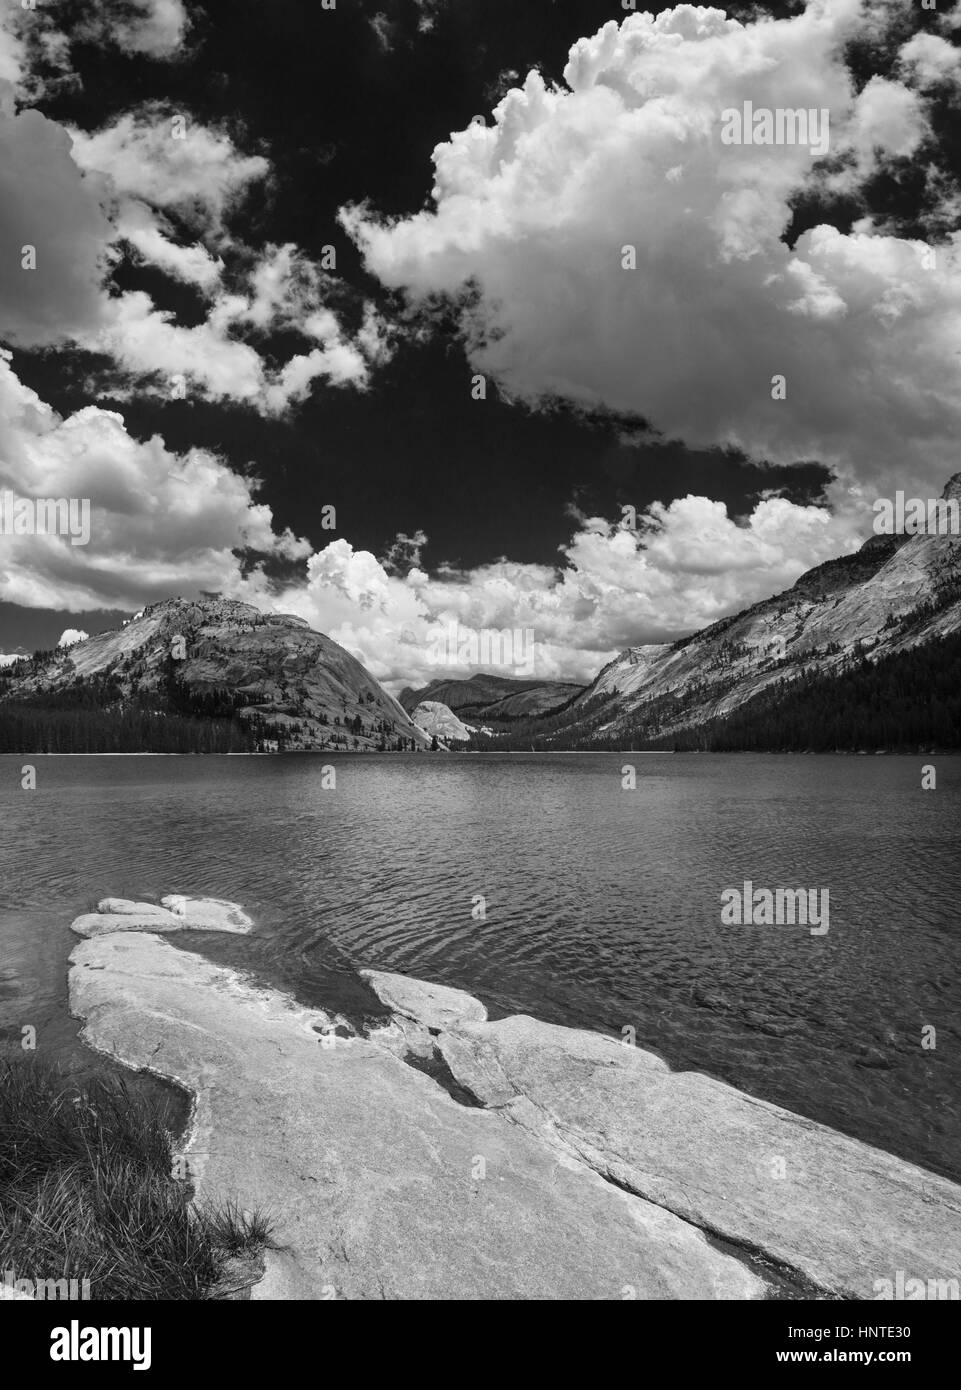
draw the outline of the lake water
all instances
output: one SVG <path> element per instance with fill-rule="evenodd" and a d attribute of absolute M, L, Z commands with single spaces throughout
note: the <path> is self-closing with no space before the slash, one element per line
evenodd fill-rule
<path fill-rule="evenodd" d="M 937 758 L 937 791 L 921 791 L 921 758 L 734 755 L 531 755 L 346 756 L 336 760 L 337 789 L 322 788 L 323 758 L 0 757 L 0 1033 L 15 1046 L 25 1025 L 37 1028 L 39 1048 L 76 1071 L 92 1065 L 66 1007 L 70 920 L 106 894 L 155 899 L 167 893 L 207 894 L 243 902 L 257 922 L 250 938 L 195 936 L 179 944 L 249 970 L 312 1003 L 341 1008 L 356 1019 L 382 1011 L 354 972 L 368 964 L 462 987 L 482 998 L 495 1016 L 513 1011 L 620 1035 L 625 1027 L 677 1067 L 695 1068 L 958 1179 L 961 1171 L 961 759 Z M 747 880 L 759 887 L 830 888 L 830 930 L 818 937 L 802 926 L 722 926 L 720 893 Z M 38 790 L 20 790 L 20 767 L 28 761 L 37 767 Z M 631 761 L 637 767 L 637 790 L 622 790 L 621 767 Z M 925 1027 L 936 1028 L 934 1049 L 921 1046 Z"/>

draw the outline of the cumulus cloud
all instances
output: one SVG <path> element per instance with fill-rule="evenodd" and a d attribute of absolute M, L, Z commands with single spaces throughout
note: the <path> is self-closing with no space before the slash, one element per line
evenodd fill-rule
<path fill-rule="evenodd" d="M 495 108 L 493 125 L 473 124 L 436 148 L 433 206 L 411 217 L 386 220 L 364 205 L 342 210 L 342 221 L 363 251 L 368 269 L 419 307 L 443 296 L 456 303 L 470 362 L 512 397 L 542 407 L 556 399 L 642 416 L 659 434 L 702 447 L 731 445 L 780 464 L 819 457 L 848 481 L 938 486 L 953 469 L 961 414 L 958 369 L 961 334 L 961 237 L 952 233 L 933 249 L 864 218 L 846 235 L 825 224 L 804 233 L 791 249 L 783 240 L 799 193 L 859 186 L 894 160 L 928 157 L 930 126 L 926 94 L 908 82 L 936 61 L 929 46 L 909 47 L 902 81 L 875 77 L 859 92 L 843 60 L 846 42 L 890 23 L 893 9 L 865 0 L 813 0 L 800 15 L 741 23 L 718 10 L 682 5 L 655 15 L 636 13 L 573 45 L 562 85 L 550 86 L 534 71 Z M 828 111 L 830 120 L 829 159 L 820 165 L 807 145 L 724 145 L 721 115 L 749 100 L 755 108 Z"/>
<path fill-rule="evenodd" d="M 898 82 L 874 75 L 855 99 L 846 131 L 846 140 L 857 156 L 856 170 L 861 178 L 878 160 L 878 156 L 904 158 L 914 154 L 929 132 L 925 104 L 919 94 Z"/>
<path fill-rule="evenodd" d="M 279 611 L 295 611 L 346 647 L 389 687 L 425 683 L 437 677 L 472 674 L 453 651 L 446 661 L 451 623 L 461 635 L 508 632 L 526 634 L 507 665 L 483 664 L 504 674 L 589 681 L 607 660 L 628 645 L 673 640 L 789 586 L 812 565 L 857 547 L 871 522 L 867 501 L 853 497 L 838 511 L 794 504 L 781 497 L 765 497 L 747 518 L 730 517 L 722 503 L 690 495 L 667 504 L 656 503 L 639 520 L 637 532 L 599 518 L 582 518 L 557 567 L 500 560 L 464 573 L 443 567 L 432 577 L 417 566 L 396 565 L 394 547 L 382 561 L 339 538 L 309 560 L 307 585 L 289 589 L 272 601 Z M 398 537 L 401 547 L 410 557 L 411 538 Z M 414 537 L 417 560 L 427 537 Z M 516 669 L 519 652 L 526 669 Z"/>
<path fill-rule="evenodd" d="M 85 630 L 69 628 L 64 630 L 59 639 L 57 644 L 58 648 L 66 648 L 88 639 L 89 635 Z"/>
<path fill-rule="evenodd" d="M 0 487 L 22 498 L 64 497 L 90 501 L 90 543 L 76 546 L 66 537 L 47 535 L 0 535 L 0 599 L 20 605 L 78 611 L 139 607 L 177 593 L 197 594 L 203 591 L 262 593 L 268 588 L 260 567 L 244 578 L 236 550 L 250 550 L 265 558 L 295 561 L 309 556 L 310 546 L 288 531 L 275 535 L 270 508 L 256 501 L 256 483 L 241 477 L 211 451 L 196 449 L 183 454 L 172 453 L 158 436 L 143 443 L 130 436 L 120 414 L 90 406 L 62 419 L 11 371 L 9 353 L 0 351 Z"/>
<path fill-rule="evenodd" d="M 957 89 L 961 86 L 961 50 L 943 38 L 929 32 L 922 31 L 914 35 L 899 51 L 899 66 L 919 87 L 924 89 L 946 84 Z"/>

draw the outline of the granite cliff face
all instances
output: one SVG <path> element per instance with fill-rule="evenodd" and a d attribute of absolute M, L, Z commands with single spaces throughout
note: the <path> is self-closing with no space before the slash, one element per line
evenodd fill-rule
<path fill-rule="evenodd" d="M 738 708 L 777 682 L 811 674 L 836 675 L 853 657 L 866 656 L 871 662 L 961 631 L 961 537 L 951 534 L 873 535 L 856 553 L 824 563 L 801 576 L 792 588 L 675 644 L 631 647 L 606 666 L 574 705 L 564 734 L 585 741 L 644 727 L 647 718 L 661 735 L 685 730 Z M 961 499 L 961 476 L 952 477 L 943 494 L 945 499 Z"/>
<path fill-rule="evenodd" d="M 473 727 L 465 724 L 445 705 L 438 702 L 426 701 L 419 704 L 413 711 L 411 717 L 414 723 L 426 734 L 444 744 L 467 742 L 475 731 Z"/>
<path fill-rule="evenodd" d="M 118 712 L 131 702 L 157 710 L 193 714 L 226 713 L 251 725 L 265 749 L 281 746 L 289 750 L 415 748 L 429 746 L 429 739 L 358 661 L 327 636 L 316 632 L 300 617 L 263 613 L 248 604 L 231 600 L 186 601 L 173 599 L 150 606 L 120 629 L 94 636 L 42 662 L 11 670 L 12 682 L 2 699 L 23 706 L 87 689 L 115 702 Z"/>

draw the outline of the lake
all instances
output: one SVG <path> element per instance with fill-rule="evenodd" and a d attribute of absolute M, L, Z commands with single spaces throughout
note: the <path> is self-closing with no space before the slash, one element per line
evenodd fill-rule
<path fill-rule="evenodd" d="M 66 1008 L 69 921 L 107 895 L 155 899 L 172 892 L 229 898 L 245 905 L 257 923 L 249 938 L 192 935 L 177 942 L 359 1020 L 383 1011 L 355 971 L 368 965 L 444 982 L 479 995 L 495 1017 L 512 1011 L 623 1036 L 626 1029 L 676 1067 L 695 1068 L 954 1178 L 961 1174 L 961 759 L 937 757 L 937 790 L 921 790 L 922 757 L 620 754 L 216 757 L 0 757 L 0 1034 L 15 1046 L 24 1027 L 36 1027 L 38 1048 L 76 1072 L 94 1065 Z M 721 893 L 747 880 L 757 888 L 830 889 L 830 928 L 819 936 L 803 925 L 721 925 Z M 20 790 L 20 768 L 37 767 L 37 791 Z M 622 787 L 623 765 L 636 766 L 636 790 Z M 336 770 L 336 787 L 324 787 L 327 765 Z"/>

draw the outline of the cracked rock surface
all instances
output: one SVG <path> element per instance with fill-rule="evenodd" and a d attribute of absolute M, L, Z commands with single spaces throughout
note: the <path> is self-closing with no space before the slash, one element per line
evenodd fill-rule
<path fill-rule="evenodd" d="M 237 974 L 177 948 L 157 935 L 123 931 L 92 937 L 74 948 L 70 977 L 71 1010 L 85 1020 L 84 1041 L 121 1061 L 178 1081 L 196 1096 L 186 1154 L 198 1197 L 270 1209 L 280 1252 L 269 1253 L 267 1278 L 254 1289 L 254 1298 L 698 1298 L 764 1297 L 765 1284 L 745 1263 L 715 1248 L 694 1225 L 607 1182 L 589 1167 L 493 1112 L 459 1105 L 433 1080 L 369 1038 L 317 1036 L 331 1022 L 324 1013 L 299 1007 L 277 991 L 255 988 Z"/>
<path fill-rule="evenodd" d="M 276 1244 L 253 1298 L 369 1298 L 754 1299 L 771 1294 L 770 1272 L 802 1292 L 812 1283 L 827 1295 L 872 1297 L 873 1281 L 895 1273 L 949 1276 L 961 1265 L 961 1189 L 923 1170 L 698 1074 L 672 1072 L 662 1058 L 603 1036 L 518 1016 L 489 1023 L 483 1004 L 461 991 L 378 971 L 363 972 L 394 1018 L 365 1037 L 332 1035 L 335 1019 L 166 942 L 154 927 L 108 931 L 78 943 L 71 956 L 70 999 L 88 1044 L 118 1060 L 177 1081 L 195 1096 L 185 1153 L 198 1198 L 270 1210 Z"/>

